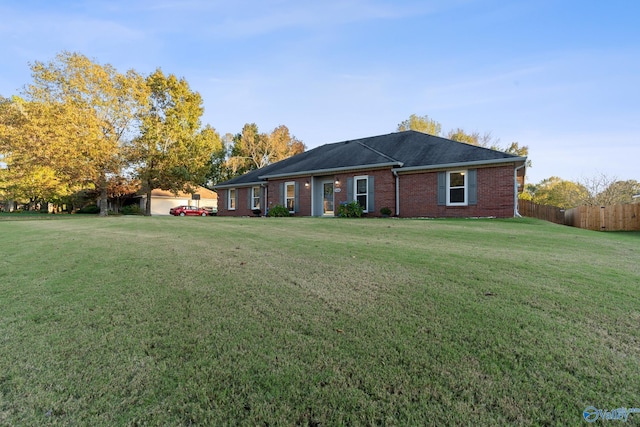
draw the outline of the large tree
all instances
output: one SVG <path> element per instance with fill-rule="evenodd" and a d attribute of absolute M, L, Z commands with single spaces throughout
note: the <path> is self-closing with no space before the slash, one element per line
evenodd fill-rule
<path fill-rule="evenodd" d="M 145 214 L 151 215 L 151 192 L 158 188 L 175 192 L 184 191 L 192 191 L 196 185 L 203 184 L 210 169 L 213 154 L 223 147 L 218 133 L 209 126 L 202 128 L 200 119 L 204 111 L 200 94 L 191 90 L 185 79 L 179 79 L 171 74 L 166 76 L 159 68 L 145 80 L 148 90 L 147 107 L 141 116 L 141 135 L 134 139 L 129 150 L 130 159 L 135 166 L 136 176 L 140 181 L 147 196 Z"/>
<path fill-rule="evenodd" d="M 231 176 L 236 176 L 251 170 L 261 168 L 270 164 L 303 152 L 306 148 L 304 143 L 291 134 L 288 128 L 283 125 L 276 127 L 270 134 L 260 133 L 256 124 L 252 123 L 250 124 L 245 124 L 241 133 L 237 134 L 233 139 L 233 146 L 229 157 L 227 163 Z"/>
<path fill-rule="evenodd" d="M 522 198 L 528 199 L 539 204 L 557 206 L 565 209 L 569 209 L 581 205 L 588 196 L 588 190 L 583 186 L 577 183 L 553 176 L 543 180 L 537 184 L 529 184 L 525 187 L 525 191 Z"/>
<path fill-rule="evenodd" d="M 234 135 L 230 133 L 227 133 L 221 137 L 221 144 L 219 148 L 212 153 L 210 170 L 207 174 L 207 183 L 209 187 L 212 187 L 216 184 L 232 178 L 233 176 L 227 164 L 228 158 L 233 146 Z"/>
<path fill-rule="evenodd" d="M 481 134 L 477 131 L 470 133 L 465 132 L 462 128 L 457 128 L 449 131 L 446 135 L 446 138 L 459 142 L 468 143 L 466 144 L 481 146 L 486 148 L 497 147 L 498 141 L 494 141 L 494 140 L 490 132 L 488 132 Z"/>
<path fill-rule="evenodd" d="M 122 74 L 109 64 L 101 65 L 78 53 L 63 52 L 50 62 L 36 62 L 31 65 L 33 82 L 25 88 L 25 96 L 30 105 L 42 106 L 45 114 L 33 114 L 29 119 L 41 127 L 42 131 L 37 137 L 39 144 L 64 159 L 64 167 L 54 163 L 44 163 L 58 173 L 70 173 L 76 182 L 93 184 L 100 194 L 100 216 L 107 216 L 107 195 L 109 178 L 118 174 L 123 166 L 122 147 L 132 138 L 141 103 L 147 93 L 144 79 L 132 70 Z M 46 110 L 55 111 L 59 114 L 49 114 Z M 43 161 L 48 162 L 52 159 L 44 157 Z"/>
<path fill-rule="evenodd" d="M 588 178 L 583 178 L 579 183 L 586 188 L 587 192 L 586 197 L 582 200 L 582 204 L 589 205 L 594 205 L 605 206 L 624 203 L 631 203 L 634 201 L 633 196 L 640 193 L 640 183 L 635 180 L 619 180 L 615 177 L 600 173 Z"/>
<path fill-rule="evenodd" d="M 79 150 L 86 148 L 81 139 L 68 131 L 76 127 L 77 117 L 81 115 L 68 104 L 35 102 L 29 102 L 15 96 L 11 100 L 3 99 L 0 103 L 0 150 L 6 169 L 5 173 L 6 179 L 5 185 L 7 193 L 16 199 L 27 199 L 34 204 L 39 201 L 58 199 L 67 195 L 78 188 L 85 171 L 85 165 L 75 161 Z"/>
<path fill-rule="evenodd" d="M 437 136 L 441 135 L 441 124 L 429 118 L 428 115 L 420 116 L 414 115 L 416 114 L 412 114 L 409 118 L 398 124 L 397 131 L 403 131 L 412 130 Z"/>

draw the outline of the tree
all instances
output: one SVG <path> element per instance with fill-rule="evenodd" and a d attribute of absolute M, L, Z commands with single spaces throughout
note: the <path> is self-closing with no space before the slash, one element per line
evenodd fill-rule
<path fill-rule="evenodd" d="M 624 203 L 631 203 L 634 201 L 633 196 L 640 193 L 640 182 L 633 180 L 621 181 L 615 177 L 611 177 L 601 173 L 591 177 L 582 179 L 581 184 L 587 189 L 587 194 L 584 198 L 582 204 L 590 205 L 605 206 Z"/>
<path fill-rule="evenodd" d="M 575 182 L 564 180 L 558 177 L 552 176 L 535 185 L 527 184 L 525 191 L 530 197 L 524 196 L 523 198 L 529 199 L 538 204 L 557 206 L 565 209 L 569 209 L 583 204 L 583 200 L 588 196 L 588 192 L 585 187 Z"/>
<path fill-rule="evenodd" d="M 109 180 L 107 192 L 108 192 L 108 196 L 112 201 L 112 209 L 117 213 L 123 205 L 123 201 L 131 198 L 136 195 L 140 187 L 140 183 L 139 181 L 128 176 L 116 176 Z"/>
<path fill-rule="evenodd" d="M 232 148 L 234 135 L 230 133 L 226 133 L 221 139 L 221 146 L 211 154 L 211 165 L 206 177 L 207 181 L 207 185 L 211 188 L 216 184 L 230 179 L 233 177 L 230 173 L 229 169 L 227 166 L 227 160 Z"/>
<path fill-rule="evenodd" d="M 291 135 L 288 128 L 283 125 L 278 126 L 268 135 L 263 133 L 259 133 L 257 125 L 254 123 L 249 124 L 245 124 L 241 133 L 236 135 L 233 139 L 233 144 L 227 164 L 231 176 L 235 176 L 240 175 L 248 171 L 261 168 L 270 164 L 303 152 L 306 148 L 303 142 Z"/>
<path fill-rule="evenodd" d="M 499 146 L 499 139 L 494 139 L 491 132 L 485 132 L 483 135 L 476 131 L 472 133 L 466 133 L 462 128 L 456 128 L 455 130 L 451 130 L 447 133 L 446 138 L 456 141 L 491 149 L 499 151 L 508 152 L 508 150 Z M 511 144 L 517 147 L 518 143 L 516 142 Z"/>
<path fill-rule="evenodd" d="M 436 136 L 439 136 L 441 133 L 441 124 L 431 119 L 426 115 L 422 116 L 418 116 L 414 114 L 411 114 L 410 118 L 398 124 L 397 131 L 403 131 L 412 130 Z"/>
<path fill-rule="evenodd" d="M 231 176 L 236 176 L 241 175 L 251 170 L 259 168 L 264 159 L 263 152 L 263 148 L 265 144 L 266 135 L 259 133 L 257 125 L 254 123 L 243 125 L 241 133 L 235 135 L 233 139 L 233 144 L 227 164 Z"/>
<path fill-rule="evenodd" d="M 627 180 L 625 181 L 615 181 L 606 189 L 604 194 L 608 199 L 608 205 L 615 204 L 635 203 L 634 195 L 640 194 L 640 182 L 633 180 Z"/>
<path fill-rule="evenodd" d="M 123 165 L 122 146 L 133 137 L 135 121 L 146 92 L 143 78 L 132 69 L 122 74 L 109 64 L 101 65 L 93 62 L 83 55 L 76 53 L 62 52 L 52 61 L 48 63 L 36 62 L 31 66 L 34 82 L 26 88 L 25 92 L 30 101 L 46 104 L 58 104 L 67 106 L 67 119 L 68 125 L 63 135 L 67 141 L 75 141 L 75 145 L 62 147 L 70 151 L 70 166 L 83 171 L 84 179 L 92 183 L 100 193 L 100 216 L 107 216 L 107 191 L 109 178 L 118 175 Z"/>
<path fill-rule="evenodd" d="M 73 157 L 78 149 L 82 149 L 82 140 L 69 136 L 68 128 L 74 128 L 70 119 L 79 115 L 67 104 L 28 102 L 18 97 L 14 97 L 10 100 L 4 98 L 0 104 L 0 148 L 6 168 L 6 189 L 15 199 L 27 199 L 34 205 L 40 201 L 58 199 L 73 192 L 79 178 L 84 172 L 84 165 L 74 163 Z"/>
<path fill-rule="evenodd" d="M 268 138 L 268 144 L 265 148 L 265 154 L 268 164 L 276 162 L 300 153 L 304 152 L 306 148 L 303 142 L 297 139 L 295 136 L 291 135 L 289 129 L 284 125 L 280 125 L 272 131 Z"/>
<path fill-rule="evenodd" d="M 528 146 L 520 146 L 518 142 L 512 142 L 508 147 L 504 148 L 496 145 L 489 148 L 500 151 L 502 151 L 506 153 L 516 155 L 522 157 L 528 157 L 529 153 Z M 526 162 L 526 167 L 532 167 L 532 162 L 529 158 Z"/>
<path fill-rule="evenodd" d="M 42 132 L 27 135 L 27 140 L 37 139 L 46 152 L 56 153 L 58 161 L 63 159 L 64 166 L 46 157 L 40 158 L 57 173 L 70 173 L 70 178 L 79 183 L 91 183 L 100 192 L 100 216 L 107 216 L 107 194 L 109 178 L 118 174 L 123 165 L 122 146 L 132 138 L 133 126 L 146 92 L 143 78 L 132 70 L 122 74 L 110 65 L 100 65 L 77 53 L 61 52 L 54 60 L 47 63 L 37 62 L 31 65 L 34 82 L 25 88 L 26 101 L 56 113 L 35 114 L 28 118 L 35 124 L 41 126 Z"/>
<path fill-rule="evenodd" d="M 191 90 L 187 82 L 172 75 L 165 76 L 159 68 L 145 80 L 148 88 L 147 106 L 141 116 L 141 135 L 134 139 L 128 151 L 130 160 L 135 167 L 136 176 L 141 182 L 146 195 L 145 215 L 151 215 L 151 193 L 156 187 L 174 192 L 193 190 L 193 186 L 204 183 L 213 154 L 223 146 L 216 130 L 208 126 L 202 129 L 200 119 L 203 113 L 202 100 L 200 94 Z"/>

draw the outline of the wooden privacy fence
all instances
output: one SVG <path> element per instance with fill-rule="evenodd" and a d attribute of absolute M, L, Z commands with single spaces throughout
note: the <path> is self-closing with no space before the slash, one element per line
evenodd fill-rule
<path fill-rule="evenodd" d="M 565 224 L 585 229 L 601 231 L 625 231 L 640 230 L 640 204 L 620 204 L 608 206 L 581 206 L 565 211 Z"/>
<path fill-rule="evenodd" d="M 518 200 L 518 207 L 519 213 L 523 216 L 536 218 L 560 224 L 598 231 L 629 231 L 640 230 L 640 204 L 622 204 L 606 206 L 582 206 L 567 210 L 554 206 L 537 204 L 527 200 Z"/>
<path fill-rule="evenodd" d="M 524 200 L 518 199 L 518 211 L 523 216 L 536 218 L 560 224 L 565 224 L 565 210 L 555 206 L 538 204 L 528 200 Z"/>

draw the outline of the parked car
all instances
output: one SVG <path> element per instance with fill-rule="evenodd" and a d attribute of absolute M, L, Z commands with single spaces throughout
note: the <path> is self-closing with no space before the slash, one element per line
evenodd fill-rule
<path fill-rule="evenodd" d="M 211 217 L 212 216 L 216 216 L 217 214 L 217 208 L 209 206 L 204 206 L 203 209 L 205 209 Z"/>
<path fill-rule="evenodd" d="M 209 216 L 207 210 L 203 208 L 199 208 L 195 206 L 190 206 L 182 205 L 177 207 L 171 208 L 169 211 L 170 214 L 176 216 Z"/>

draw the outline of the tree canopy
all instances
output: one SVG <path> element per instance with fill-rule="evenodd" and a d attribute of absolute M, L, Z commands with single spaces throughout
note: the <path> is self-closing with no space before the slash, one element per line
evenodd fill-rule
<path fill-rule="evenodd" d="M 245 124 L 241 132 L 233 137 L 233 141 L 226 164 L 231 177 L 240 175 L 248 171 L 261 168 L 270 164 L 303 152 L 306 148 L 303 142 L 291 135 L 289 130 L 286 126 L 281 125 L 272 130 L 269 134 L 259 132 L 258 127 L 254 122 L 250 124 Z"/>
<path fill-rule="evenodd" d="M 398 124 L 397 131 L 401 131 L 414 130 L 420 132 L 425 133 L 436 136 L 440 136 L 442 128 L 440 123 L 428 117 L 428 115 L 420 116 L 415 115 L 417 114 L 411 114 L 411 116 L 407 119 Z"/>
<path fill-rule="evenodd" d="M 640 192 L 640 183 L 635 180 L 620 180 L 600 174 L 576 182 L 553 176 L 543 180 L 536 184 L 527 184 L 521 198 L 540 204 L 557 206 L 566 209 L 572 208 L 583 205 L 607 206 L 617 204 L 632 203 L 636 200 L 632 197 Z"/>
<path fill-rule="evenodd" d="M 129 161 L 134 167 L 136 177 L 141 181 L 146 197 L 145 215 L 151 215 L 151 192 L 157 188 L 178 192 L 189 188 L 192 184 L 204 181 L 206 173 L 209 171 L 212 153 L 221 148 L 220 138 L 215 129 L 208 126 L 202 129 L 200 119 L 203 113 L 202 98 L 197 92 L 193 92 L 186 81 L 171 74 L 167 76 L 159 69 L 145 79 L 148 90 L 145 108 L 141 110 L 140 121 L 140 135 L 132 140 L 128 150 Z"/>
<path fill-rule="evenodd" d="M 152 190 L 158 188 L 175 192 L 190 191 L 197 185 L 212 184 L 304 151 L 306 147 L 282 124 L 268 134 L 260 133 L 256 124 L 248 124 L 235 136 L 227 134 L 223 139 L 212 126 L 200 123 L 204 111 L 202 96 L 190 88 L 186 80 L 171 74 L 166 75 L 159 69 L 145 77 L 132 70 L 121 73 L 109 64 L 100 64 L 81 54 L 64 51 L 50 61 L 31 63 L 32 79 L 21 95 L 10 98 L 0 97 L 0 195 L 3 199 L 39 201 L 58 201 L 81 193 L 99 196 L 101 216 L 107 214 L 107 197 L 121 197 L 141 187 L 149 197 Z"/>
<path fill-rule="evenodd" d="M 36 62 L 31 65 L 33 82 L 25 87 L 24 98 L 13 98 L 13 117 L 4 133 L 8 145 L 4 151 L 8 154 L 10 170 L 15 171 L 15 176 L 41 173 L 45 173 L 71 188 L 93 186 L 101 193 L 100 214 L 107 215 L 107 191 L 109 177 L 119 172 L 122 167 L 121 147 L 134 130 L 134 125 L 145 91 L 143 78 L 133 71 L 122 74 L 109 65 L 100 65 L 77 53 L 63 52 L 50 62 Z"/>

